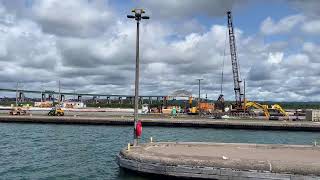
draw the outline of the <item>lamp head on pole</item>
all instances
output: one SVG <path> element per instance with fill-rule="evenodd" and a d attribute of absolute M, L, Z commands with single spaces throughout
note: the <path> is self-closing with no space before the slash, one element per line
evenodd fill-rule
<path fill-rule="evenodd" d="M 134 9 L 130 12 L 134 13 L 134 15 L 127 15 L 127 18 L 131 18 L 137 20 L 135 21 L 140 21 L 142 19 L 150 19 L 150 17 L 148 16 L 143 16 L 141 15 L 145 13 L 146 12 L 142 9 Z"/>

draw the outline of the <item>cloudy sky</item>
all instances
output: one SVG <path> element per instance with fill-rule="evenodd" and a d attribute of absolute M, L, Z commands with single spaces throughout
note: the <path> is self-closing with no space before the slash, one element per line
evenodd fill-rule
<path fill-rule="evenodd" d="M 135 7 L 143 7 L 152 19 L 143 21 L 141 25 L 141 95 L 165 95 L 177 90 L 188 90 L 197 95 L 197 78 L 203 78 L 202 94 L 207 93 L 209 98 L 216 99 L 220 92 L 222 62 L 224 61 L 224 94 L 229 101 L 234 99 L 232 75 L 228 39 L 226 42 L 226 10 L 233 10 L 238 56 L 240 64 L 241 78 L 246 80 L 247 97 L 252 100 L 295 101 L 320 101 L 320 2 L 316 0 L 264 0 L 259 1 L 247 0 L 201 0 L 195 1 L 188 0 L 89 0 L 0 0 L 0 88 L 14 88 L 19 81 L 21 88 L 33 90 L 40 89 L 57 90 L 57 81 L 61 81 L 63 91 L 72 92 L 74 88 L 78 92 L 118 94 L 133 94 L 135 59 L 135 22 L 125 17 Z M 1 92 L 1 96 L 7 95 Z"/>

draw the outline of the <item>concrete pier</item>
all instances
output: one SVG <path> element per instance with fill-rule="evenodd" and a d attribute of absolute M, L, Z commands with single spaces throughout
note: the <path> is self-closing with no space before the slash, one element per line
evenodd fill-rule
<path fill-rule="evenodd" d="M 290 179 L 320 179 L 320 146 L 288 145 L 273 145 L 251 144 L 200 143 L 149 143 L 140 145 L 136 147 L 131 147 L 130 150 L 126 148 L 121 151 L 117 157 L 117 163 L 122 168 L 142 173 L 179 177 L 213 179 Z"/>

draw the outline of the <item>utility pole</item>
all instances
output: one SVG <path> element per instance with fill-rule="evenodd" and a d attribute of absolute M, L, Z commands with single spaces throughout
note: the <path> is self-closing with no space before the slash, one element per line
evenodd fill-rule
<path fill-rule="evenodd" d="M 246 83 L 244 78 L 244 86 L 243 84 L 244 88 L 244 90 L 243 97 L 244 95 L 243 100 L 244 104 L 243 105 L 245 111 L 246 103 L 246 98 L 245 100 L 246 96 Z"/>
<path fill-rule="evenodd" d="M 18 90 L 19 82 L 17 82 L 16 87 L 16 108 L 18 105 Z"/>
<path fill-rule="evenodd" d="M 199 94 L 198 107 L 199 109 L 198 108 L 199 112 L 199 118 L 201 115 L 200 105 L 201 99 L 201 88 L 200 90 L 201 86 L 201 80 L 202 80 L 204 79 L 199 79 L 201 78 L 197 79 L 198 80 L 199 90 L 198 92 Z"/>
<path fill-rule="evenodd" d="M 132 12 L 135 15 L 127 15 L 127 18 L 135 19 L 137 24 L 136 35 L 136 59 L 135 78 L 135 88 L 134 107 L 134 140 L 133 144 L 135 147 L 138 143 L 138 138 L 136 134 L 136 127 L 138 119 L 138 115 L 139 93 L 139 26 L 141 19 L 149 19 L 149 16 L 141 16 L 146 12 L 142 9 L 133 9 Z"/>
<path fill-rule="evenodd" d="M 59 87 L 59 96 L 58 103 L 60 107 L 61 99 L 61 88 L 60 79 L 58 83 Z"/>
<path fill-rule="evenodd" d="M 41 102 L 40 107 L 42 104 L 43 100 L 42 96 L 43 98 L 42 94 L 43 94 L 42 88 L 42 84 L 40 84 L 40 92 L 41 90 L 40 94 L 40 98 Z"/>

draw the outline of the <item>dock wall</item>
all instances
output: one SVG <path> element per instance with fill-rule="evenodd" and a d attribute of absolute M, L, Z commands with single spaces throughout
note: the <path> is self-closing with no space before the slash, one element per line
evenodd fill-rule
<path fill-rule="evenodd" d="M 276 130 L 299 131 L 311 131 L 320 132 L 320 123 L 316 122 L 294 122 L 272 121 L 268 121 L 262 120 L 258 121 L 240 120 L 221 120 L 199 119 L 169 119 L 171 118 L 163 119 L 149 119 L 145 118 L 141 119 L 143 123 L 143 126 L 178 127 L 187 127 L 210 128 L 233 129 L 241 129 L 264 130 Z M 128 118 L 110 117 L 79 117 L 67 116 L 61 117 L 39 116 L 0 116 L 0 122 L 5 123 L 42 123 L 65 124 L 74 124 L 97 125 L 133 125 L 133 120 Z"/>
<path fill-rule="evenodd" d="M 153 144 L 144 144 L 140 146 L 131 148 L 131 150 L 123 149 L 117 157 L 117 163 L 122 168 L 141 173 L 190 178 L 215 179 L 256 179 L 260 180 L 265 179 L 290 180 L 307 179 L 314 180 L 320 178 L 318 156 L 311 162 L 308 156 L 302 153 L 310 153 L 319 154 L 319 149 L 311 146 L 291 145 L 273 145 L 218 143 L 157 143 Z M 301 157 L 292 157 L 292 162 L 285 158 L 276 160 L 268 158 L 268 155 L 276 152 L 285 153 L 288 149 L 296 155 L 302 152 Z M 202 154 L 210 147 L 214 149 L 217 148 L 223 151 L 216 153 L 228 154 L 232 157 L 226 159 L 222 159 L 215 154 L 206 155 Z M 254 153 L 245 156 L 241 150 L 240 154 L 236 154 L 239 149 L 251 150 L 265 153 L 260 156 L 256 157 Z M 195 148 L 200 154 L 191 153 Z M 183 145 L 183 149 L 178 147 Z M 276 157 L 280 154 L 274 154 Z M 309 164 L 304 162 L 310 161 Z M 233 153 L 230 149 L 234 150 Z"/>

